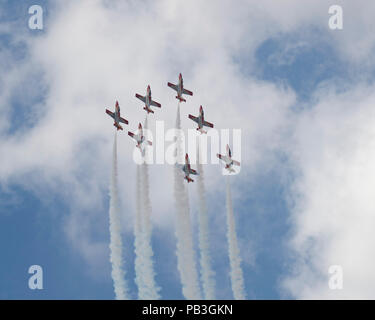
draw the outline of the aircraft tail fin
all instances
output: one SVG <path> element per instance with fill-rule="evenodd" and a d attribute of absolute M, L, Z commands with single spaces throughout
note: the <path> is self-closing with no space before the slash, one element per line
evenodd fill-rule
<path fill-rule="evenodd" d="M 147 113 L 153 113 L 155 112 L 151 109 L 145 107 L 142 109 L 146 110 Z"/>

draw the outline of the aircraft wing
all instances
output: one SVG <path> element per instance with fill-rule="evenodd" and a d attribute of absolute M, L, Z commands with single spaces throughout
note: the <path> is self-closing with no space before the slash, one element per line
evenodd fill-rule
<path fill-rule="evenodd" d="M 119 118 L 119 122 L 121 122 L 125 124 L 128 124 L 128 120 L 125 119 L 121 117 Z"/>
<path fill-rule="evenodd" d="M 151 100 L 151 103 L 149 103 L 153 106 L 161 108 L 161 104 L 155 101 Z"/>
<path fill-rule="evenodd" d="M 144 102 L 145 103 L 146 102 L 146 98 L 145 97 L 138 94 L 135 95 L 136 97 L 137 98 Z"/>
<path fill-rule="evenodd" d="M 227 163 L 231 161 L 230 160 L 229 157 L 225 155 L 217 154 L 217 157 L 223 161 Z"/>
<path fill-rule="evenodd" d="M 234 165 L 240 166 L 240 162 L 232 159 Z"/>
<path fill-rule="evenodd" d="M 207 127 L 213 128 L 214 126 L 212 123 L 205 121 L 204 120 L 203 125 Z"/>
<path fill-rule="evenodd" d="M 169 82 L 168 83 L 169 88 L 170 87 L 176 91 L 178 91 L 178 86 L 173 84 Z"/>
<path fill-rule="evenodd" d="M 189 118 L 197 123 L 199 122 L 198 117 L 192 116 L 194 115 L 189 114 L 188 116 Z"/>
<path fill-rule="evenodd" d="M 194 175 L 198 175 L 197 171 L 193 169 L 190 168 L 189 171 L 189 173 Z"/>
<path fill-rule="evenodd" d="M 106 113 L 113 118 L 115 118 L 114 113 L 112 112 L 107 109 L 106 108 Z"/>
<path fill-rule="evenodd" d="M 192 96 L 193 94 L 194 93 L 188 90 L 184 89 L 183 89 L 182 93 L 185 94 Z"/>
<path fill-rule="evenodd" d="M 137 135 L 136 135 L 133 133 L 129 131 L 128 130 L 128 135 L 134 139 L 137 140 Z"/>

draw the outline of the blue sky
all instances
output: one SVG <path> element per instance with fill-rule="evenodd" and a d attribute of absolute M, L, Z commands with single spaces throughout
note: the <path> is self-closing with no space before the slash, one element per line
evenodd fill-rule
<path fill-rule="evenodd" d="M 43 162 L 31 163 L 0 176 L 0 250 L 2 255 L 0 267 L 0 299 L 113 299 L 114 295 L 109 263 L 108 186 L 110 171 L 109 155 L 94 156 L 98 150 L 110 150 L 112 131 L 97 133 L 95 118 L 88 135 L 79 140 L 80 149 L 71 148 L 80 165 L 69 167 L 64 178 L 64 167 L 56 159 L 61 154 L 52 152 L 51 161 L 44 172 Z M 299 225 L 295 220 L 295 203 L 301 199 L 294 196 L 295 182 L 303 176 L 304 167 L 295 167 L 294 156 L 306 151 L 292 150 L 283 144 L 270 148 L 268 143 L 278 129 L 271 128 L 272 135 L 260 133 L 254 139 L 259 152 L 259 161 L 243 167 L 237 181 L 233 179 L 234 208 L 241 251 L 246 293 L 249 299 L 269 299 L 294 298 L 299 295 L 282 287 L 283 281 L 291 275 L 298 260 L 289 243 Z M 308 26 L 306 32 L 300 32 L 298 28 L 290 28 L 264 35 L 250 50 L 238 50 L 233 46 L 235 64 L 241 71 L 240 80 L 270 85 L 273 93 L 291 100 L 285 122 L 299 115 L 304 106 L 313 109 L 317 100 L 323 99 L 316 89 L 351 83 L 362 76 L 363 65 L 342 54 L 340 47 L 327 36 L 317 17 L 317 26 Z M 59 81 L 52 70 L 59 74 L 58 58 L 48 56 L 48 52 L 41 53 L 39 58 L 35 58 L 35 47 L 48 51 L 50 47 L 44 45 L 43 38 L 56 34 L 61 36 L 59 9 L 48 1 L 39 1 L 45 12 L 45 31 L 32 31 L 27 28 L 27 10 L 32 1 L 0 1 L 2 25 L 17 26 L 9 31 L 0 31 L 0 55 L 10 61 L 1 61 L 1 72 L 8 63 L 19 77 L 5 101 L 9 104 L 2 109 L 7 111 L 6 128 L 1 130 L 0 139 L 20 143 L 39 128 L 47 119 L 48 107 L 52 100 L 63 99 L 56 93 L 62 85 L 61 96 L 69 86 L 75 89 L 74 78 L 70 84 L 63 77 Z M 217 298 L 232 299 L 229 274 L 229 263 L 225 239 L 225 184 L 208 191 L 209 214 L 212 222 L 211 229 L 212 262 L 216 274 Z M 161 294 L 164 299 L 183 299 L 179 282 L 173 225 L 159 223 L 154 226 L 152 242 L 155 258 L 156 281 L 162 289 Z M 126 276 L 132 297 L 136 298 L 137 289 L 134 280 L 134 251 L 131 219 L 134 195 L 131 187 L 122 189 L 124 217 L 124 255 Z M 28 286 L 28 269 L 33 264 L 42 265 L 44 272 L 44 290 L 30 290 Z M 100 245 L 100 253 L 86 256 L 76 242 L 79 237 L 80 221 L 84 221 L 85 241 Z M 197 240 L 195 189 L 189 186 L 194 227 L 195 245 Z M 133 172 L 123 172 L 133 167 L 124 164 L 120 169 L 120 187 L 133 176 Z M 186 54 L 186 61 L 204 59 L 212 53 L 204 51 L 199 58 L 194 48 Z M 293 130 L 282 123 L 279 135 L 284 139 L 295 138 Z M 154 200 L 153 212 L 167 210 Z M 130 19 L 141 20 L 143 12 L 140 8 Z M 179 67 L 188 69 L 184 63 L 176 59 L 177 66 L 171 66 L 172 71 Z M 151 167 L 154 188 L 158 188 L 155 178 L 158 170 Z M 67 124 L 67 137 L 74 137 L 74 130 Z M 252 119 L 248 119 L 248 127 L 242 123 L 243 130 L 251 130 Z M 76 189 L 84 199 L 82 206 L 77 200 Z M 71 233 L 67 229 L 75 220 L 78 224 Z M 239 20 L 237 29 L 249 28 Z M 157 51 L 149 57 L 151 62 L 161 52 Z M 2 74 L 0 84 L 10 81 Z M 104 126 L 111 127 L 103 113 Z M 165 63 L 166 59 L 161 58 L 154 65 Z M 261 120 L 268 121 L 273 115 L 269 114 Z M 38 150 L 40 139 L 32 145 Z M 367 79 L 373 79 L 370 67 Z M 77 101 L 84 100 L 84 95 L 78 95 Z M 151 40 L 154 31 L 147 29 Z M 193 67 L 192 76 L 200 73 Z M 262 131 L 262 124 L 259 120 L 258 130 Z M 214 34 L 213 43 L 220 40 Z M 27 69 L 27 63 L 37 62 Z M 202 94 L 208 104 L 210 98 Z M 264 122 L 264 133 L 269 126 Z M 42 42 L 33 43 L 34 37 Z M 7 153 L 1 153 L 0 157 L 7 157 Z M 77 16 L 82 13 L 77 6 Z M 55 141 L 58 149 L 61 141 Z M 125 150 L 120 151 L 120 160 Z M 90 95 L 101 94 L 90 91 Z M 82 165 L 86 158 L 91 160 Z M 187 43 L 193 40 L 187 36 Z"/>

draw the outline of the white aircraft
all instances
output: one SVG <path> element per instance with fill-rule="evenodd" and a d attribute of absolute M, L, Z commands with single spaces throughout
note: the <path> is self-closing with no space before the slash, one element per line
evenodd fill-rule
<path fill-rule="evenodd" d="M 115 112 L 111 112 L 110 110 L 106 109 L 106 113 L 114 119 L 114 125 L 117 129 L 118 130 L 123 130 L 122 126 L 119 124 L 122 123 L 128 124 L 128 120 L 125 119 L 120 116 L 120 107 L 118 101 L 116 101 L 115 108 Z"/>
<path fill-rule="evenodd" d="M 143 142 L 147 142 L 147 144 L 151 146 L 152 144 L 152 142 L 147 140 L 146 139 L 144 135 L 143 136 L 143 131 L 141 123 L 139 123 L 138 130 L 138 134 L 135 134 L 129 131 L 128 130 L 128 135 L 134 139 L 135 139 L 137 143 L 136 148 L 137 146 L 140 150 L 141 149 L 141 145 Z"/>
<path fill-rule="evenodd" d="M 233 170 L 233 165 L 235 165 L 240 166 L 240 162 L 237 161 L 232 159 L 232 156 L 231 151 L 229 147 L 229 145 L 227 145 L 226 148 L 226 155 L 217 154 L 217 157 L 221 160 L 225 162 L 225 168 L 230 172 L 235 172 L 234 168 Z"/>
<path fill-rule="evenodd" d="M 180 102 L 186 102 L 186 101 L 182 96 L 182 94 L 186 94 L 192 96 L 193 94 L 192 92 L 186 89 L 184 89 L 183 84 L 183 80 L 181 72 L 179 75 L 179 80 L 177 85 L 168 82 L 168 86 L 177 91 L 177 95 L 176 98 L 179 99 Z"/>
<path fill-rule="evenodd" d="M 134 95 L 139 99 L 145 103 L 145 107 L 142 109 L 146 110 L 147 113 L 154 113 L 154 111 L 149 107 L 153 106 L 161 108 L 161 104 L 152 100 L 150 84 L 147 88 L 146 96 L 143 96 L 138 94 Z"/>
<path fill-rule="evenodd" d="M 189 182 L 194 182 L 194 181 L 191 177 L 190 179 L 190 174 L 197 175 L 198 175 L 197 171 L 193 169 L 191 169 L 190 162 L 188 155 L 187 153 L 185 156 L 185 164 L 186 165 L 180 166 L 182 170 L 185 174 L 184 180 L 185 178 L 189 184 Z"/>
<path fill-rule="evenodd" d="M 198 126 L 197 130 L 201 132 L 202 133 L 207 133 L 207 131 L 203 130 L 203 126 L 209 127 L 212 128 L 215 126 L 213 124 L 204 120 L 204 112 L 202 106 L 200 106 L 199 112 L 199 116 L 197 117 L 192 116 L 194 115 L 189 114 L 189 118 L 194 121 L 198 124 Z"/>

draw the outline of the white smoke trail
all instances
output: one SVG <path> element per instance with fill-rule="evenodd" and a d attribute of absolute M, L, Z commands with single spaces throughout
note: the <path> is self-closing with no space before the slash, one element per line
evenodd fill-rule
<path fill-rule="evenodd" d="M 140 165 L 137 165 L 136 174 L 136 213 L 134 230 L 135 252 L 136 255 L 135 260 L 135 281 L 137 285 L 138 289 L 138 297 L 140 300 L 144 296 L 144 292 L 143 288 L 145 288 L 144 281 L 144 268 L 143 270 L 144 262 L 144 258 L 142 244 L 143 243 L 142 236 L 142 211 L 141 188 L 141 170 Z"/>
<path fill-rule="evenodd" d="M 178 270 L 180 274 L 182 286 L 182 292 L 186 299 L 201 299 L 201 295 L 198 278 L 195 259 L 195 254 L 193 246 L 192 232 L 191 228 L 189 202 L 187 189 L 185 188 L 184 181 L 177 166 L 175 166 L 174 177 L 174 192 L 176 207 L 176 227 L 177 249 Z M 177 159 L 181 159 L 181 136 L 177 133 L 176 146 L 176 151 Z M 176 129 L 181 129 L 180 116 L 180 104 L 178 104 L 176 123 Z"/>
<path fill-rule="evenodd" d="M 113 156 L 112 171 L 110 193 L 110 208 L 109 212 L 110 234 L 110 261 L 112 265 L 112 279 L 113 279 L 115 295 L 117 300 L 122 300 L 129 299 L 129 296 L 127 286 L 125 279 L 125 272 L 122 266 L 123 261 L 122 254 L 122 244 L 120 224 L 119 213 L 118 197 L 117 178 L 117 132 L 115 132 L 113 148 Z"/>
<path fill-rule="evenodd" d="M 244 283 L 243 274 L 241 266 L 241 260 L 237 240 L 235 222 L 232 204 L 229 176 L 227 176 L 226 185 L 226 197 L 227 219 L 227 234 L 229 254 L 231 272 L 230 270 L 231 281 L 233 294 L 236 300 L 244 300 L 246 299 L 244 287 Z"/>
<path fill-rule="evenodd" d="M 138 298 L 142 300 L 156 300 L 161 298 L 159 294 L 160 288 L 156 285 L 155 278 L 155 273 L 153 263 L 153 252 L 151 244 L 151 236 L 152 232 L 151 217 L 152 208 L 149 193 L 150 191 L 148 173 L 148 166 L 145 162 L 141 165 L 137 165 L 136 194 L 137 205 L 134 234 L 135 232 L 135 247 L 136 257 L 135 261 L 136 279 L 136 283 L 138 287 Z M 146 118 L 144 128 L 147 129 L 147 116 Z"/>
<path fill-rule="evenodd" d="M 161 298 L 159 294 L 160 288 L 156 285 L 155 278 L 155 274 L 153 262 L 153 251 L 151 243 L 152 229 L 151 218 L 152 208 L 150 198 L 150 193 L 149 178 L 148 165 L 145 161 L 141 166 L 141 174 L 142 188 L 141 192 L 142 216 L 142 224 L 143 244 L 144 266 L 144 277 L 145 291 L 142 298 L 148 300 L 156 300 Z M 144 129 L 147 130 L 148 128 L 147 115 L 144 124 Z M 147 160 L 147 151 L 145 148 L 145 154 L 144 156 Z"/>
<path fill-rule="evenodd" d="M 204 297 L 207 300 L 215 300 L 215 272 L 212 270 L 210 253 L 209 246 L 209 225 L 207 208 L 206 201 L 206 193 L 205 188 L 203 167 L 200 161 L 200 151 L 199 145 L 197 149 L 198 161 L 198 169 L 199 175 L 197 178 L 197 184 L 199 207 L 199 215 L 198 219 L 199 231 L 200 264 L 201 268 L 201 275 L 203 287 Z"/>
<path fill-rule="evenodd" d="M 146 161 L 147 157 L 147 149 L 146 147 L 147 143 L 145 140 L 144 145 L 144 161 L 142 165 L 141 164 L 141 169 L 142 193 L 143 217 L 142 222 L 145 229 L 145 234 L 151 239 L 152 228 L 151 223 L 151 216 L 152 210 L 150 198 L 150 191 L 149 180 L 148 165 Z M 145 136 L 148 129 L 148 120 L 146 115 L 144 126 L 144 134 Z"/>

